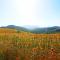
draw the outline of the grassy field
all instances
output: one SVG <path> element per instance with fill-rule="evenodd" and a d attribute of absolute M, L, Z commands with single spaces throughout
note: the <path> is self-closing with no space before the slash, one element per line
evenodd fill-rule
<path fill-rule="evenodd" d="M 5 28 L 4 30 L 4 28 L 0 28 L 0 60 L 60 60 L 60 34 L 59 33 L 51 34 L 35 34 L 27 32 L 23 32 L 23 31 L 18 32 L 18 31 L 13 29 L 9 29 Z"/>

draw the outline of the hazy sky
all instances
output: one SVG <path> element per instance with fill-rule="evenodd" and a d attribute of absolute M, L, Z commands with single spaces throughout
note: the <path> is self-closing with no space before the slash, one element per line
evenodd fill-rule
<path fill-rule="evenodd" d="M 60 0 L 0 0 L 0 26 L 8 25 L 12 25 L 23 26 L 30 25 L 33 26 L 31 25 L 36 26 L 44 27 L 51 26 L 60 26 Z"/>

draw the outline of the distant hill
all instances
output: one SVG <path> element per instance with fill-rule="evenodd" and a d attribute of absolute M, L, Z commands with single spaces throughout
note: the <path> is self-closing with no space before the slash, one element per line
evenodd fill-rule
<path fill-rule="evenodd" d="M 40 28 L 30 29 L 24 27 L 12 25 L 7 25 L 9 26 L 0 27 L 2 28 L 6 28 L 15 29 L 19 31 L 23 31 L 35 33 L 60 33 L 60 26 L 56 26 L 43 28 L 38 27 Z"/>
<path fill-rule="evenodd" d="M 31 31 L 34 33 L 59 33 L 60 31 L 60 27 L 56 26 L 52 27 L 50 27 L 44 28 L 37 28 Z"/>
<path fill-rule="evenodd" d="M 11 25 L 7 25 L 9 26 L 0 27 L 2 28 L 6 28 L 15 29 L 19 31 L 29 31 L 29 30 L 23 27 L 19 26 Z"/>

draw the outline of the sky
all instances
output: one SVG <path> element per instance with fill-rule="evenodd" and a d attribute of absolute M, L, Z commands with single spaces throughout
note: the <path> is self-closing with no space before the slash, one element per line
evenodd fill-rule
<path fill-rule="evenodd" d="M 34 26 L 45 27 L 56 26 L 60 26 L 60 0 L 0 0 L 0 26 L 14 25 L 19 26 Z"/>

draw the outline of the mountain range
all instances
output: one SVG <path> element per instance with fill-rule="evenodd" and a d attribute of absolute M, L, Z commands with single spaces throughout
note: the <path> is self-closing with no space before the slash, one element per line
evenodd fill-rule
<path fill-rule="evenodd" d="M 47 27 L 42 28 L 38 27 L 34 28 L 35 27 L 31 27 L 35 29 L 30 29 L 32 28 L 29 29 L 25 27 L 17 26 L 13 25 L 9 25 L 7 26 L 0 27 L 0 28 L 4 28 L 15 29 L 19 31 L 31 32 L 34 33 L 38 34 L 39 33 L 60 33 L 60 26 Z"/>

